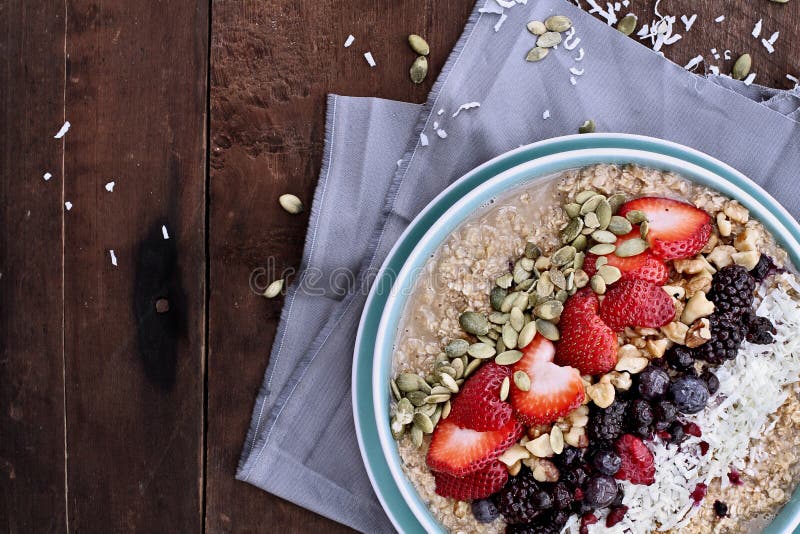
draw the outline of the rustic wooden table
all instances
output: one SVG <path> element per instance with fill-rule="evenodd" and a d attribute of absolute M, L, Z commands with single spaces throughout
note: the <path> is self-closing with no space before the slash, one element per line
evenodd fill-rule
<path fill-rule="evenodd" d="M 277 268 L 299 265 L 308 215 L 293 218 L 279 208 L 276 197 L 287 190 L 311 201 L 323 149 L 325 96 L 329 92 L 422 102 L 471 10 L 473 0 L 260 0 L 176 0 L 153 2 L 74 0 L 59 2 L 1 0 L 0 75 L 0 166 L 0 528 L 10 532 L 257 532 L 343 532 L 347 529 L 232 478 L 280 313 L 281 301 L 256 297 L 247 286 L 250 273 L 273 257 Z M 679 64 L 712 49 L 751 53 L 760 84 L 789 88 L 785 73 L 800 74 L 800 2 L 664 0 L 664 13 L 699 13 L 695 27 L 664 53 Z M 406 79 L 411 53 L 403 42 L 410 31 L 426 35 L 432 47 L 431 75 L 418 87 Z M 360 54 L 341 46 L 351 32 L 381 60 L 378 68 L 368 69 Z M 764 32 L 782 32 L 772 55 L 749 35 L 757 19 L 764 18 Z M 630 10 L 649 21 L 654 1 L 632 0 Z M 62 140 L 52 138 L 66 119 L 73 127 Z M 733 61 L 720 62 L 725 73 Z M 112 248 L 119 264 L 109 261 Z M 162 239 L 162 224 L 171 238 Z"/>

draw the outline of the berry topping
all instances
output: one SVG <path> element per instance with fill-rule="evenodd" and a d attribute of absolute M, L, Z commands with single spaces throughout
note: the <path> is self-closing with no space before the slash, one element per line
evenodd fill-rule
<path fill-rule="evenodd" d="M 683 427 L 686 434 L 697 437 L 702 437 L 702 431 L 700 427 L 696 423 L 688 422 Z"/>
<path fill-rule="evenodd" d="M 427 456 L 427 463 L 432 471 L 444 473 L 457 477 L 461 477 L 480 470 L 489 465 L 522 435 L 524 428 L 514 419 L 510 420 L 506 426 L 499 430 L 494 431 L 480 432 L 459 427 L 448 418 L 437 425 L 433 433 Z"/>
<path fill-rule="evenodd" d="M 731 484 L 735 486 L 739 486 L 743 484 L 741 479 L 741 475 L 739 471 L 733 468 L 732 468 L 728 474 L 728 477 Z"/>
<path fill-rule="evenodd" d="M 754 300 L 755 280 L 743 266 L 733 264 L 723 268 L 713 275 L 711 288 L 707 297 L 715 304 L 715 315 L 726 314 L 737 317 L 749 314 Z"/>
<path fill-rule="evenodd" d="M 667 430 L 670 436 L 670 442 L 675 444 L 679 444 L 686 439 L 686 434 L 683 428 L 683 425 L 678 421 L 674 421 Z"/>
<path fill-rule="evenodd" d="M 665 261 L 692 257 L 701 251 L 707 243 L 712 231 L 711 218 L 707 213 L 687 203 L 671 199 L 658 197 L 643 197 L 625 203 L 619 210 L 619 215 L 624 216 L 629 212 L 635 210 L 643 212 L 647 218 L 649 229 L 647 236 L 647 240 L 654 255 Z"/>
<path fill-rule="evenodd" d="M 631 402 L 629 410 L 631 421 L 630 420 L 631 427 L 637 431 L 636 433 L 641 435 L 643 437 L 649 435 L 649 427 L 652 423 L 654 419 L 654 415 L 652 407 L 648 401 L 643 399 L 636 399 Z M 642 432 L 638 431 L 643 428 Z"/>
<path fill-rule="evenodd" d="M 606 527 L 610 528 L 621 522 L 628 510 L 628 506 L 621 505 L 612 508 L 609 512 L 606 519 Z"/>
<path fill-rule="evenodd" d="M 761 317 L 751 314 L 746 321 L 747 333 L 745 337 L 747 341 L 751 343 L 765 345 L 773 343 L 774 339 L 773 336 L 777 331 L 771 321 L 765 317 Z"/>
<path fill-rule="evenodd" d="M 635 256 L 627 257 L 620 257 L 613 253 L 604 256 L 607 260 L 607 265 L 618 268 L 622 274 L 621 280 L 640 279 L 659 285 L 665 284 L 669 278 L 669 269 L 665 263 L 654 255 L 649 250 Z M 583 269 L 590 278 L 597 272 L 596 263 L 599 256 L 592 253 L 587 253 L 584 261 Z M 631 239 L 640 238 L 640 230 L 637 226 L 630 233 L 619 237 L 615 244 L 618 248 L 622 243 Z"/>
<path fill-rule="evenodd" d="M 716 365 L 720 364 L 727 360 L 735 359 L 746 333 L 746 327 L 742 321 L 725 314 L 714 313 L 709 318 L 712 339 L 692 351 L 695 357 Z"/>
<path fill-rule="evenodd" d="M 503 380 L 511 375 L 510 368 L 491 362 L 487 362 L 472 376 L 465 383 L 459 394 L 454 398 L 449 419 L 458 426 L 479 431 L 497 430 L 505 426 L 513 418 L 513 410 L 510 404 L 500 400 L 499 394 Z"/>
<path fill-rule="evenodd" d="M 671 424 L 677 419 L 677 409 L 671 401 L 662 400 L 655 405 L 654 410 L 655 428 L 660 431 L 667 430 Z"/>
<path fill-rule="evenodd" d="M 492 523 L 500 514 L 495 504 L 491 498 L 484 498 L 482 499 L 473 500 L 471 507 L 473 515 L 479 523 Z"/>
<path fill-rule="evenodd" d="M 531 472 L 527 468 L 522 470 L 518 476 L 510 478 L 508 482 L 495 496 L 495 502 L 498 509 L 505 519 L 507 523 L 516 524 L 530 523 L 543 513 L 543 508 L 537 507 L 537 503 L 541 503 L 543 499 L 534 495 L 544 493 L 540 484 L 535 481 Z M 553 505 L 550 499 L 548 508 Z"/>
<path fill-rule="evenodd" d="M 588 426 L 588 430 L 589 436 L 592 441 L 609 442 L 614 440 L 623 434 L 626 424 L 626 414 L 628 402 L 617 399 L 611 405 L 606 408 L 602 409 L 594 407 L 590 419 Z"/>
<path fill-rule="evenodd" d="M 585 502 L 595 508 L 604 508 L 610 505 L 616 498 L 618 491 L 617 483 L 613 477 L 605 475 L 598 475 L 591 478 L 587 484 L 585 492 Z"/>
<path fill-rule="evenodd" d="M 630 434 L 624 434 L 614 443 L 614 448 L 621 458 L 622 462 L 621 466 L 615 477 L 621 480 L 627 480 L 635 484 L 640 484 L 649 485 L 653 483 L 655 474 L 654 458 L 652 453 L 639 438 Z"/>
<path fill-rule="evenodd" d="M 510 399 L 518 419 L 526 425 L 530 425 L 551 423 L 566 415 L 581 404 L 585 397 L 584 387 L 579 371 L 571 367 L 563 367 L 552 363 L 555 350 L 552 343 L 542 336 L 537 334 L 533 341 L 524 350 L 522 359 L 513 366 L 513 372 L 524 371 L 531 380 L 529 391 L 524 391 L 512 384 L 510 395 Z"/>
<path fill-rule="evenodd" d="M 622 331 L 626 326 L 639 327 L 658 328 L 665 325 L 673 320 L 675 316 L 675 308 L 671 297 L 659 286 L 644 280 L 625 280 L 617 283 L 609 289 L 600 307 L 600 316 L 609 327 L 616 331 Z"/>
<path fill-rule="evenodd" d="M 641 372 L 638 376 L 638 392 L 644 399 L 651 400 L 656 400 L 664 397 L 667 393 L 669 388 L 670 378 L 668 374 L 665 370 L 655 366 L 650 365 Z"/>
<path fill-rule="evenodd" d="M 594 514 L 590 513 L 585 513 L 581 518 L 581 522 L 579 530 L 580 534 L 588 534 L 588 526 L 598 523 L 598 518 Z"/>
<path fill-rule="evenodd" d="M 584 288 L 567 300 L 559 324 L 562 339 L 558 343 L 555 361 L 560 365 L 568 365 L 574 367 L 584 374 L 595 375 L 610 371 L 617 365 L 617 335 L 598 317 L 599 300 L 590 288 Z"/>
<path fill-rule="evenodd" d="M 584 460 L 586 452 L 586 448 L 580 448 L 568 446 L 565 446 L 561 454 L 554 457 L 553 460 L 559 468 L 570 467 L 577 465 L 582 464 Z"/>
<path fill-rule="evenodd" d="M 502 462 L 494 461 L 480 470 L 460 477 L 441 472 L 433 472 L 436 485 L 435 491 L 439 495 L 465 501 L 486 498 L 503 487 L 508 479 L 508 470 Z"/>
<path fill-rule="evenodd" d="M 709 393 L 708 388 L 704 380 L 694 376 L 684 376 L 676 379 L 670 386 L 670 394 L 671 398 L 679 412 L 686 414 L 692 414 L 700 412 L 704 409 L 709 397 Z"/>
<path fill-rule="evenodd" d="M 695 504 L 695 505 L 699 505 L 701 501 L 705 498 L 707 491 L 707 485 L 703 483 L 698 483 L 695 488 L 691 494 L 691 497 Z"/>
<path fill-rule="evenodd" d="M 705 370 L 699 377 L 705 381 L 710 395 L 715 394 L 718 390 L 720 385 L 718 377 L 714 373 L 709 370 Z"/>
<path fill-rule="evenodd" d="M 562 478 L 566 483 L 575 488 L 574 499 L 579 500 L 583 499 L 583 491 L 581 487 L 587 480 L 588 476 L 585 470 L 580 467 L 574 467 L 564 472 Z"/>
<path fill-rule="evenodd" d="M 757 264 L 750 272 L 751 276 L 753 276 L 757 282 L 763 281 L 768 276 L 778 270 L 771 258 L 765 254 L 762 254 Z"/>
<path fill-rule="evenodd" d="M 551 490 L 553 502 L 553 507 L 559 510 L 564 510 L 569 508 L 573 501 L 572 492 L 565 482 L 558 482 L 553 485 Z"/>
<path fill-rule="evenodd" d="M 727 517 L 728 513 L 728 505 L 722 501 L 716 500 L 713 505 L 713 508 L 717 517 L 722 518 Z"/>
<path fill-rule="evenodd" d="M 665 359 L 670 367 L 676 370 L 682 371 L 686 371 L 693 367 L 694 363 L 694 356 L 692 350 L 684 346 L 679 345 L 675 345 L 667 351 L 665 355 Z"/>
<path fill-rule="evenodd" d="M 596 471 L 605 475 L 613 476 L 618 472 L 621 465 L 621 458 L 615 451 L 606 449 L 600 449 L 594 455 L 592 464 Z"/>

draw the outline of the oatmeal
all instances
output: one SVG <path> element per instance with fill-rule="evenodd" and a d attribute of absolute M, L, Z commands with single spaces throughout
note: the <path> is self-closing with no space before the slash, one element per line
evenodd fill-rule
<path fill-rule="evenodd" d="M 394 355 L 392 431 L 397 439 L 404 471 L 439 522 L 450 532 L 502 532 L 535 525 L 543 532 L 652 532 L 747 532 L 760 530 L 788 500 L 800 477 L 800 462 L 794 452 L 800 442 L 800 399 L 796 385 L 800 374 L 800 344 L 791 337 L 800 327 L 800 284 L 788 268 L 788 256 L 744 207 L 716 192 L 670 173 L 633 166 L 598 165 L 562 173 L 494 200 L 453 232 L 420 274 L 399 331 Z"/>

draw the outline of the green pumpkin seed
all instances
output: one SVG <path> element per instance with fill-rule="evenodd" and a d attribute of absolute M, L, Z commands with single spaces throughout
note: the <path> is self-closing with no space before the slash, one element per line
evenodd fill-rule
<path fill-rule="evenodd" d="M 518 284 L 526 280 L 531 277 L 531 272 L 526 270 L 518 263 L 514 267 L 513 277 L 516 284 Z"/>
<path fill-rule="evenodd" d="M 525 60 L 528 62 L 537 62 L 543 59 L 548 55 L 549 51 L 548 47 L 536 46 L 530 50 L 526 55 Z M 537 45 L 540 43 L 537 41 Z"/>
<path fill-rule="evenodd" d="M 490 303 L 492 308 L 499 311 L 503 301 L 507 295 L 507 290 L 496 286 L 491 289 L 490 295 Z"/>
<path fill-rule="evenodd" d="M 594 133 L 596 129 L 595 121 L 590 119 L 586 121 L 579 127 L 578 132 L 581 134 Z"/>
<path fill-rule="evenodd" d="M 455 339 L 450 342 L 445 348 L 446 355 L 450 358 L 458 358 L 466 353 L 469 346 L 469 342 L 463 339 Z"/>
<path fill-rule="evenodd" d="M 606 290 L 606 284 L 604 280 L 601 276 L 597 274 L 591 277 L 590 284 L 592 289 L 596 294 L 601 295 L 605 294 Z"/>
<path fill-rule="evenodd" d="M 437 384 L 438 380 L 436 376 L 432 374 L 426 374 L 425 379 L 426 383 L 430 385 Z"/>
<path fill-rule="evenodd" d="M 418 84 L 422 83 L 426 77 L 428 70 L 428 62 L 426 57 L 420 54 L 413 62 L 409 70 L 410 79 L 413 83 Z"/>
<path fill-rule="evenodd" d="M 549 17 L 545 20 L 544 24 L 547 29 L 554 32 L 564 32 L 572 27 L 572 21 L 568 17 L 561 15 L 557 15 Z"/>
<path fill-rule="evenodd" d="M 640 226 L 640 234 L 641 238 L 646 240 L 647 235 L 649 232 L 649 223 L 648 221 L 644 221 Z"/>
<path fill-rule="evenodd" d="M 576 271 L 575 274 L 574 286 L 579 289 L 585 287 L 589 281 L 589 278 L 586 272 L 581 269 Z"/>
<path fill-rule="evenodd" d="M 451 393 L 449 389 L 444 386 L 440 385 L 436 385 L 431 388 L 430 396 L 435 395 L 440 395 L 445 394 L 449 395 Z"/>
<path fill-rule="evenodd" d="M 631 257 L 643 253 L 648 247 L 647 242 L 641 239 L 630 239 L 621 244 L 615 251 L 615 255 L 619 257 Z"/>
<path fill-rule="evenodd" d="M 485 316 L 476 312 L 463 312 L 459 318 L 459 322 L 462 329 L 467 332 L 476 335 L 486 335 L 489 330 L 489 323 Z"/>
<path fill-rule="evenodd" d="M 550 278 L 556 288 L 561 289 L 566 288 L 566 278 L 563 273 L 559 270 L 554 268 L 550 271 Z"/>
<path fill-rule="evenodd" d="M 574 278 L 575 276 L 574 271 L 567 276 L 566 285 L 567 286 L 563 289 L 570 290 L 574 288 Z"/>
<path fill-rule="evenodd" d="M 421 391 L 413 391 L 406 394 L 406 398 L 410 401 L 413 406 L 418 407 L 423 405 L 427 402 L 426 400 L 428 395 Z"/>
<path fill-rule="evenodd" d="M 552 264 L 560 267 L 569 263 L 573 260 L 577 251 L 573 246 L 569 245 L 561 248 L 555 252 L 551 258 L 551 262 Z"/>
<path fill-rule="evenodd" d="M 597 269 L 597 274 L 601 276 L 607 285 L 611 285 L 617 281 L 621 278 L 621 272 L 619 268 L 609 265 L 603 265 Z"/>
<path fill-rule="evenodd" d="M 608 258 L 604 256 L 599 256 L 595 261 L 595 268 L 598 269 L 602 266 L 606 265 L 608 262 Z"/>
<path fill-rule="evenodd" d="M 424 403 L 435 404 L 439 403 L 444 402 L 450 399 L 451 393 L 450 392 L 446 393 L 434 394 L 427 396 L 423 399 Z"/>
<path fill-rule="evenodd" d="M 541 251 L 539 247 L 535 243 L 528 241 L 525 246 L 524 253 L 525 257 L 535 260 L 541 256 Z"/>
<path fill-rule="evenodd" d="M 533 20 L 527 23 L 526 27 L 530 33 L 537 36 L 546 33 L 547 29 L 544 23 L 537 20 Z"/>
<path fill-rule="evenodd" d="M 500 311 L 503 313 L 509 313 L 519 295 L 518 291 L 517 292 L 509 293 L 503 301 L 500 307 Z"/>
<path fill-rule="evenodd" d="M 611 217 L 607 230 L 619 236 L 624 235 L 632 231 L 632 226 L 630 222 L 625 218 L 620 216 L 615 215 Z"/>
<path fill-rule="evenodd" d="M 537 282 L 536 287 L 536 292 L 538 296 L 543 297 L 547 297 L 552 293 L 554 289 L 554 285 L 551 280 L 549 271 L 543 273 Z"/>
<path fill-rule="evenodd" d="M 522 282 L 517 285 L 517 289 L 520 291 L 527 291 L 532 287 L 536 280 L 532 277 Z M 538 275 L 538 273 L 534 271 L 534 275 Z"/>
<path fill-rule="evenodd" d="M 411 427 L 410 435 L 412 443 L 416 448 L 421 448 L 423 441 L 423 433 L 421 429 L 415 425 Z"/>
<path fill-rule="evenodd" d="M 451 401 L 447 400 L 442 406 L 441 419 L 445 419 L 450 416 L 451 406 Z"/>
<path fill-rule="evenodd" d="M 495 350 L 497 354 L 504 352 L 507 348 L 504 341 L 501 336 L 501 338 L 496 342 L 495 346 Z"/>
<path fill-rule="evenodd" d="M 633 210 L 625 214 L 625 217 L 633 224 L 641 224 L 647 220 L 646 214 L 642 211 L 638 210 Z"/>
<path fill-rule="evenodd" d="M 599 228 L 600 224 L 599 218 L 595 212 L 590 212 L 583 216 L 583 220 L 586 228 L 589 228 L 593 230 Z"/>
<path fill-rule="evenodd" d="M 429 416 L 425 414 L 421 413 L 416 413 L 413 418 L 414 426 L 420 428 L 424 434 L 429 434 L 433 432 L 434 426 Z"/>
<path fill-rule="evenodd" d="M 568 244 L 580 235 L 581 230 L 583 229 L 584 223 L 582 219 L 577 217 L 570 220 L 567 224 L 561 231 L 560 235 L 562 243 Z"/>
<path fill-rule="evenodd" d="M 517 331 L 513 328 L 511 324 L 508 323 L 503 326 L 502 339 L 503 344 L 505 349 L 514 349 L 517 345 L 518 335 Z M 498 348 L 498 352 L 501 352 Z"/>
<path fill-rule="evenodd" d="M 604 230 L 595 230 L 590 236 L 597 242 L 603 244 L 611 244 L 617 242 L 617 236 L 611 232 Z"/>
<path fill-rule="evenodd" d="M 456 371 L 452 366 L 448 365 L 444 365 L 437 368 L 436 374 L 440 381 L 441 381 L 444 376 L 448 376 L 455 379 Z M 426 392 L 426 393 L 430 394 L 430 391 Z"/>
<path fill-rule="evenodd" d="M 562 290 L 559 290 L 555 295 L 555 299 L 563 304 L 567 299 L 571 293 L 567 290 L 566 289 Z"/>
<path fill-rule="evenodd" d="M 488 344 L 480 342 L 480 343 L 471 344 L 468 350 L 468 354 L 474 358 L 481 359 L 487 359 L 492 357 L 495 355 L 495 351 L 494 347 Z"/>
<path fill-rule="evenodd" d="M 546 48 L 556 47 L 555 46 L 561 43 L 562 37 L 560 33 L 552 31 L 549 31 L 539 36 L 536 42 L 537 47 Z"/>
<path fill-rule="evenodd" d="M 520 292 L 517 296 L 513 304 L 512 309 L 515 307 L 520 308 L 520 310 L 525 309 L 528 305 L 528 296 L 525 292 Z"/>
<path fill-rule="evenodd" d="M 434 427 L 437 425 L 441 418 L 442 412 L 443 412 L 443 408 L 439 405 L 440 406 L 437 406 L 434 412 L 430 417 L 432 423 Z"/>
<path fill-rule="evenodd" d="M 450 359 L 445 352 L 439 352 L 435 358 L 435 364 L 438 365 L 445 365 L 449 364 Z"/>
<path fill-rule="evenodd" d="M 556 341 L 560 339 L 560 334 L 557 326 L 553 323 L 549 321 L 541 319 L 537 319 L 536 324 L 537 330 L 542 336 L 551 341 Z"/>
<path fill-rule="evenodd" d="M 496 285 L 500 288 L 504 289 L 508 289 L 512 285 L 513 281 L 513 276 L 511 273 L 507 273 L 502 275 L 495 280 Z"/>
<path fill-rule="evenodd" d="M 580 204 L 574 203 L 568 203 L 563 208 L 568 217 L 571 218 L 578 217 L 580 213 Z"/>
<path fill-rule="evenodd" d="M 609 203 L 612 209 L 612 213 L 616 213 L 619 209 L 627 200 L 624 194 L 617 193 L 612 195 L 608 199 Z"/>
<path fill-rule="evenodd" d="M 390 426 L 392 434 L 394 439 L 399 441 L 403 437 L 405 429 L 405 425 L 399 422 L 394 418 L 392 418 Z"/>
<path fill-rule="evenodd" d="M 581 205 L 591 198 L 598 195 L 597 191 L 591 190 L 584 190 L 580 192 L 575 196 L 575 202 Z"/>
<path fill-rule="evenodd" d="M 517 343 L 520 348 L 525 348 L 534 338 L 536 334 L 536 326 L 535 322 L 528 322 L 519 333 Z"/>
<path fill-rule="evenodd" d="M 500 390 L 499 397 L 501 401 L 505 401 L 508 397 L 510 390 L 510 380 L 507 375 L 502 381 Z"/>
<path fill-rule="evenodd" d="M 395 380 L 397 386 L 400 391 L 406 393 L 419 390 L 421 384 L 425 382 L 420 376 L 412 373 L 401 373 Z"/>
<path fill-rule="evenodd" d="M 488 320 L 492 323 L 498 325 L 503 325 L 507 323 L 509 318 L 509 314 L 500 312 L 493 312 L 488 316 Z"/>
<path fill-rule="evenodd" d="M 509 323 L 512 328 L 517 332 L 521 330 L 524 325 L 524 316 L 521 308 L 514 306 L 510 313 Z M 526 302 L 527 305 L 527 299 Z"/>
<path fill-rule="evenodd" d="M 612 212 L 610 204 L 607 199 L 603 199 L 598 205 L 595 211 L 597 217 L 599 222 L 599 228 L 602 230 L 606 230 L 609 225 L 612 216 Z"/>
<path fill-rule="evenodd" d="M 578 252 L 582 252 L 586 247 L 588 243 L 588 238 L 584 235 L 579 235 L 571 244 Z"/>
<path fill-rule="evenodd" d="M 637 17 L 632 14 L 628 14 L 620 20 L 617 26 L 618 31 L 627 36 L 631 35 L 635 29 L 637 24 Z"/>
<path fill-rule="evenodd" d="M 467 377 L 471 375 L 481 364 L 482 363 L 481 359 L 474 359 L 469 362 L 470 363 L 466 366 L 464 376 Z"/>
<path fill-rule="evenodd" d="M 522 266 L 522 268 L 528 271 L 533 271 L 535 267 L 535 263 L 534 260 L 526 257 L 519 259 L 517 263 Z"/>
<path fill-rule="evenodd" d="M 463 377 L 465 368 L 463 361 L 458 358 L 452 359 L 451 366 L 455 370 L 455 374 L 454 378 L 458 379 Z"/>
<path fill-rule="evenodd" d="M 396 407 L 395 416 L 402 424 L 406 424 L 410 423 L 413 416 L 414 411 L 414 407 L 410 401 L 406 398 L 402 398 L 398 403 Z"/>
<path fill-rule="evenodd" d="M 732 71 L 732 75 L 734 79 L 740 80 L 744 80 L 748 75 L 750 71 L 752 63 L 752 57 L 748 54 L 742 54 L 736 61 L 733 67 Z"/>
<path fill-rule="evenodd" d="M 583 252 L 577 252 L 576 255 L 575 259 L 573 262 L 573 267 L 577 270 L 582 269 L 585 259 L 585 253 Z"/>
<path fill-rule="evenodd" d="M 277 297 L 281 292 L 283 288 L 284 284 L 284 279 L 278 279 L 269 284 L 265 290 L 262 294 L 265 298 L 270 299 Z"/>
<path fill-rule="evenodd" d="M 550 300 L 536 306 L 534 313 L 536 317 L 547 320 L 553 320 L 560 316 L 563 311 L 563 304 L 558 300 Z"/>
<path fill-rule="evenodd" d="M 413 51 L 422 56 L 426 56 L 430 53 L 430 48 L 428 44 L 425 39 L 420 36 L 416 34 L 410 34 L 408 37 L 408 41 L 410 46 Z"/>
<path fill-rule="evenodd" d="M 612 244 L 607 244 L 601 243 L 595 245 L 589 249 L 590 253 L 600 256 L 614 252 L 616 250 L 616 246 Z"/>
<path fill-rule="evenodd" d="M 426 405 L 420 407 L 416 409 L 414 413 L 420 413 L 428 416 L 429 418 L 435 412 L 436 408 L 436 404 L 424 404 Z"/>
<path fill-rule="evenodd" d="M 530 378 L 526 372 L 520 370 L 514 372 L 513 377 L 514 382 L 517 388 L 525 392 L 529 391 L 531 386 L 531 382 Z"/>
<path fill-rule="evenodd" d="M 458 393 L 459 387 L 456 382 L 454 378 L 448 374 L 441 374 L 440 377 L 443 386 L 447 387 L 452 393 Z"/>
<path fill-rule="evenodd" d="M 390 379 L 390 388 L 392 395 L 395 400 L 396 401 L 400 401 L 402 396 L 400 391 L 394 379 Z"/>
<path fill-rule="evenodd" d="M 535 262 L 535 268 L 539 270 L 540 272 L 549 269 L 551 261 L 549 257 L 544 256 L 540 256 Z"/>
<path fill-rule="evenodd" d="M 512 365 L 516 363 L 523 357 L 523 353 L 518 350 L 507 350 L 496 357 L 494 361 L 499 365 Z"/>
<path fill-rule="evenodd" d="M 583 203 L 581 207 L 581 214 L 585 215 L 591 212 L 595 212 L 597 207 L 602 200 L 606 200 L 604 196 L 599 194 L 596 194 L 590 198 Z"/>
<path fill-rule="evenodd" d="M 301 200 L 296 196 L 292 194 L 284 194 L 279 197 L 279 202 L 282 207 L 286 211 L 291 214 L 300 214 L 303 210 L 303 204 Z"/>

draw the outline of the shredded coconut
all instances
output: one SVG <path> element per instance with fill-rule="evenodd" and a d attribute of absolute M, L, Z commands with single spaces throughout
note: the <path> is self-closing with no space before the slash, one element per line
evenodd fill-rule
<path fill-rule="evenodd" d="M 115 186 L 115 182 L 113 181 L 112 181 L 105 184 L 105 189 L 109 192 L 113 192 L 113 190 Z"/>
<path fill-rule="evenodd" d="M 548 109 L 543 112 L 542 117 L 545 120 L 549 119 L 551 115 L 550 110 Z"/>
<path fill-rule="evenodd" d="M 751 72 L 743 81 L 743 83 L 747 86 L 751 85 L 755 79 L 756 75 L 756 73 L 755 72 Z"/>
<path fill-rule="evenodd" d="M 795 84 L 795 88 L 798 88 L 796 87 L 800 86 L 800 79 L 790 74 L 786 74 L 786 78 Z"/>
<path fill-rule="evenodd" d="M 687 70 L 692 70 L 696 68 L 699 64 L 703 62 L 704 59 L 702 55 L 698 55 L 690 60 L 684 67 Z"/>
<path fill-rule="evenodd" d="M 112 265 L 115 266 L 117 266 L 117 258 L 113 249 L 110 249 L 109 251 Z"/>
<path fill-rule="evenodd" d="M 437 136 L 443 139 L 447 138 L 447 134 L 445 130 L 441 129 L 437 129 L 436 132 Z"/>
<path fill-rule="evenodd" d="M 577 69 L 579 68 L 572 66 L 574 67 L 570 67 L 569 71 L 573 74 L 577 76 L 580 76 L 584 74 L 584 69 Z"/>
<path fill-rule="evenodd" d="M 575 63 L 576 62 L 579 62 L 583 60 L 584 56 L 584 49 L 579 47 L 578 56 L 574 58 Z"/>
<path fill-rule="evenodd" d="M 452 116 L 453 117 L 455 118 L 462 110 L 467 110 L 480 107 L 480 102 L 474 101 L 476 102 L 469 102 L 461 105 Z"/>
<path fill-rule="evenodd" d="M 762 28 L 763 19 L 759 19 L 754 26 L 753 30 L 752 31 L 752 36 L 757 39 L 760 35 Z"/>
<path fill-rule="evenodd" d="M 725 15 L 721 15 L 716 18 L 713 20 L 717 23 L 723 22 L 725 19 Z"/>
<path fill-rule="evenodd" d="M 355 40 L 355 38 L 351 33 L 347 38 L 344 44 L 344 47 L 347 48 L 351 46 Z"/>
<path fill-rule="evenodd" d="M 581 40 L 579 37 L 575 37 L 575 28 L 573 27 L 566 32 L 565 37 L 563 42 L 565 50 L 571 51 L 577 47 L 580 44 Z"/>
<path fill-rule="evenodd" d="M 595 0 L 587 0 L 587 2 L 591 8 L 588 13 L 597 14 L 604 19 L 609 26 L 611 26 L 617 22 L 618 20 L 616 15 L 611 4 L 607 4 L 607 9 L 601 8 Z"/>
<path fill-rule="evenodd" d="M 371 53 L 372 52 L 367 52 L 363 54 L 370 67 L 375 67 L 376 63 Z"/>
<path fill-rule="evenodd" d="M 66 121 L 55 135 L 54 137 L 55 139 L 59 139 L 63 137 L 68 131 L 70 129 L 71 125 L 69 121 Z"/>
<path fill-rule="evenodd" d="M 70 201 L 66 201 L 65 203 L 65 207 L 67 211 L 71 210 L 73 206 L 73 205 Z"/>
<path fill-rule="evenodd" d="M 434 129 L 438 129 L 439 125 L 438 121 L 434 121 L 433 126 Z"/>
<path fill-rule="evenodd" d="M 444 114 L 445 110 L 442 108 L 437 112 L 437 116 L 438 115 L 442 116 L 440 115 Z"/>
<path fill-rule="evenodd" d="M 423 133 L 421 133 L 420 136 L 420 143 L 422 147 L 427 146 L 429 145 L 429 141 L 427 135 Z"/>
<path fill-rule="evenodd" d="M 692 14 L 691 17 L 687 18 L 685 14 L 681 16 L 681 21 L 682 21 L 685 27 L 685 31 L 689 31 L 697 19 L 697 14 Z"/>
<path fill-rule="evenodd" d="M 43 178 L 45 181 L 49 181 L 52 176 L 53 175 L 49 172 L 45 172 L 47 173 L 44 173 Z"/>
<path fill-rule="evenodd" d="M 167 228 L 165 225 L 162 225 L 162 231 L 163 239 L 168 240 L 169 238 L 169 236 Z"/>
<path fill-rule="evenodd" d="M 570 76 L 570 78 L 569 80 L 572 86 L 573 84 L 573 86 L 577 85 L 577 80 L 574 76 Z"/>
<path fill-rule="evenodd" d="M 499 19 L 495 24 L 493 28 L 495 32 L 498 32 L 508 17 L 507 13 L 502 13 L 499 18 Z"/>

